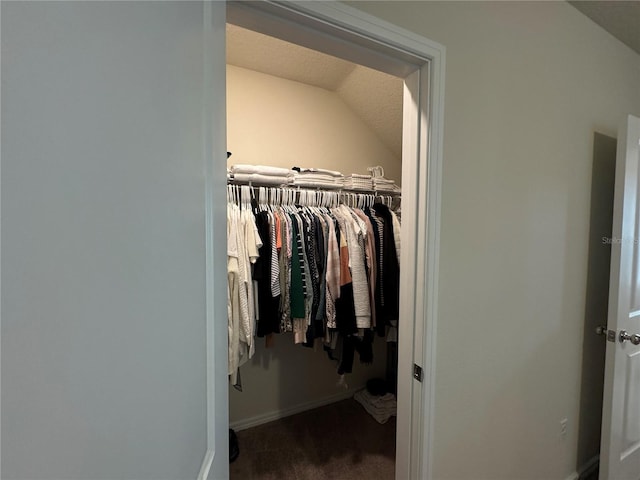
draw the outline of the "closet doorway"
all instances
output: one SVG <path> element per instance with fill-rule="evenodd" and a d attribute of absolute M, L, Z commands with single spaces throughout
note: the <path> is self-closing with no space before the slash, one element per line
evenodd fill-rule
<path fill-rule="evenodd" d="M 444 50 L 441 46 L 343 5 L 322 3 L 278 4 L 267 2 L 230 2 L 227 6 L 227 23 L 305 47 L 398 77 L 403 80 L 402 109 L 402 233 L 398 376 L 398 410 L 396 438 L 396 478 L 430 478 L 431 430 L 433 415 L 435 340 L 437 309 L 437 285 L 442 129 Z M 223 412 L 215 411 L 218 420 Z"/>

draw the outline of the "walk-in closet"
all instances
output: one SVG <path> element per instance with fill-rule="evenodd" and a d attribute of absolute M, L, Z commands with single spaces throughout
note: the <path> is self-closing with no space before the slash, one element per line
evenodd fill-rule
<path fill-rule="evenodd" d="M 401 210 L 403 79 L 234 25 L 227 24 L 227 71 L 228 227 L 229 283 L 229 329 L 230 347 L 229 426 L 235 431 L 240 453 L 231 466 L 231 479 L 290 478 L 394 478 L 398 296 Z M 249 231 L 242 247 L 235 244 L 239 230 Z M 354 327 L 349 332 L 335 324 L 343 325 L 343 318 L 352 318 Z M 296 304 L 297 287 L 309 304 Z M 249 264 L 236 263 L 242 249 Z M 350 217 L 362 230 L 343 225 Z M 341 285 L 345 275 L 350 276 L 352 287 Z M 249 304 L 240 306 L 237 288 Z M 252 222 L 242 224 L 241 215 L 251 215 Z M 309 262 L 301 271 L 297 260 Z M 241 325 L 248 313 L 251 325 Z M 293 212 L 304 211 L 300 220 Z"/>

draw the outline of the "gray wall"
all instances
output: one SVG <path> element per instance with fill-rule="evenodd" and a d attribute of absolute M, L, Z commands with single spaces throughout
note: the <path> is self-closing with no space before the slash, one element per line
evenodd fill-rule
<path fill-rule="evenodd" d="M 201 3 L 100 2 L 2 2 L 2 234 L 1 239 L 2 331 L 2 479 L 180 479 L 195 478 L 206 450 L 204 191 L 202 143 L 202 7 Z"/>
<path fill-rule="evenodd" d="M 2 3 L 2 235 L 2 478 L 120 478 L 177 479 L 195 477 L 206 446 L 204 279 L 204 181 L 202 177 L 201 122 L 202 7 L 197 3 Z M 443 183 L 434 469 L 436 478 L 566 478 L 592 449 L 585 446 L 578 452 L 581 372 L 587 287 L 593 131 L 613 135 L 622 115 L 640 112 L 640 57 L 564 2 L 354 2 L 354 6 L 447 46 Z M 567 437 L 559 437 L 559 419 L 569 418 Z"/>
<path fill-rule="evenodd" d="M 352 2 L 353 6 L 445 45 L 446 49 L 446 83 L 438 335 L 437 342 L 434 445 L 434 472 L 436 479 L 566 479 L 594 453 L 593 436 L 600 421 L 597 401 L 581 404 L 594 413 L 580 422 L 581 390 L 597 381 L 598 369 L 586 383 L 582 377 L 584 335 L 593 335 L 591 328 L 585 330 L 594 140 L 594 131 L 615 137 L 618 124 L 628 113 L 640 114 L 640 56 L 619 42 L 566 2 Z M 560 436 L 560 419 L 568 418 L 568 435 Z M 580 435 L 586 436 L 579 450 Z"/>

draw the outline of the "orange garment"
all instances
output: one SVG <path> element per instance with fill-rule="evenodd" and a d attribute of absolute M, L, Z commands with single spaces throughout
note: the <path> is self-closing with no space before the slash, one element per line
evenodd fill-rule
<path fill-rule="evenodd" d="M 281 220 L 279 215 L 274 215 L 275 219 L 276 227 L 276 247 L 279 251 L 282 247 L 282 243 L 281 224 Z"/>
<path fill-rule="evenodd" d="M 350 262 L 349 256 L 348 245 L 347 246 L 345 235 L 343 231 L 341 231 L 340 246 L 340 285 L 343 286 L 347 284 L 352 283 L 352 279 L 350 270 L 349 266 Z"/>

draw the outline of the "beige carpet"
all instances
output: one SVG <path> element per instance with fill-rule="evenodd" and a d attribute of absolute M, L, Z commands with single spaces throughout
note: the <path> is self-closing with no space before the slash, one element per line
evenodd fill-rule
<path fill-rule="evenodd" d="M 230 466 L 231 480 L 349 480 L 361 479 L 394 480 L 395 458 L 395 416 L 385 424 L 380 426 L 353 398 L 299 414 L 246 430 L 237 432 L 241 456 Z"/>

